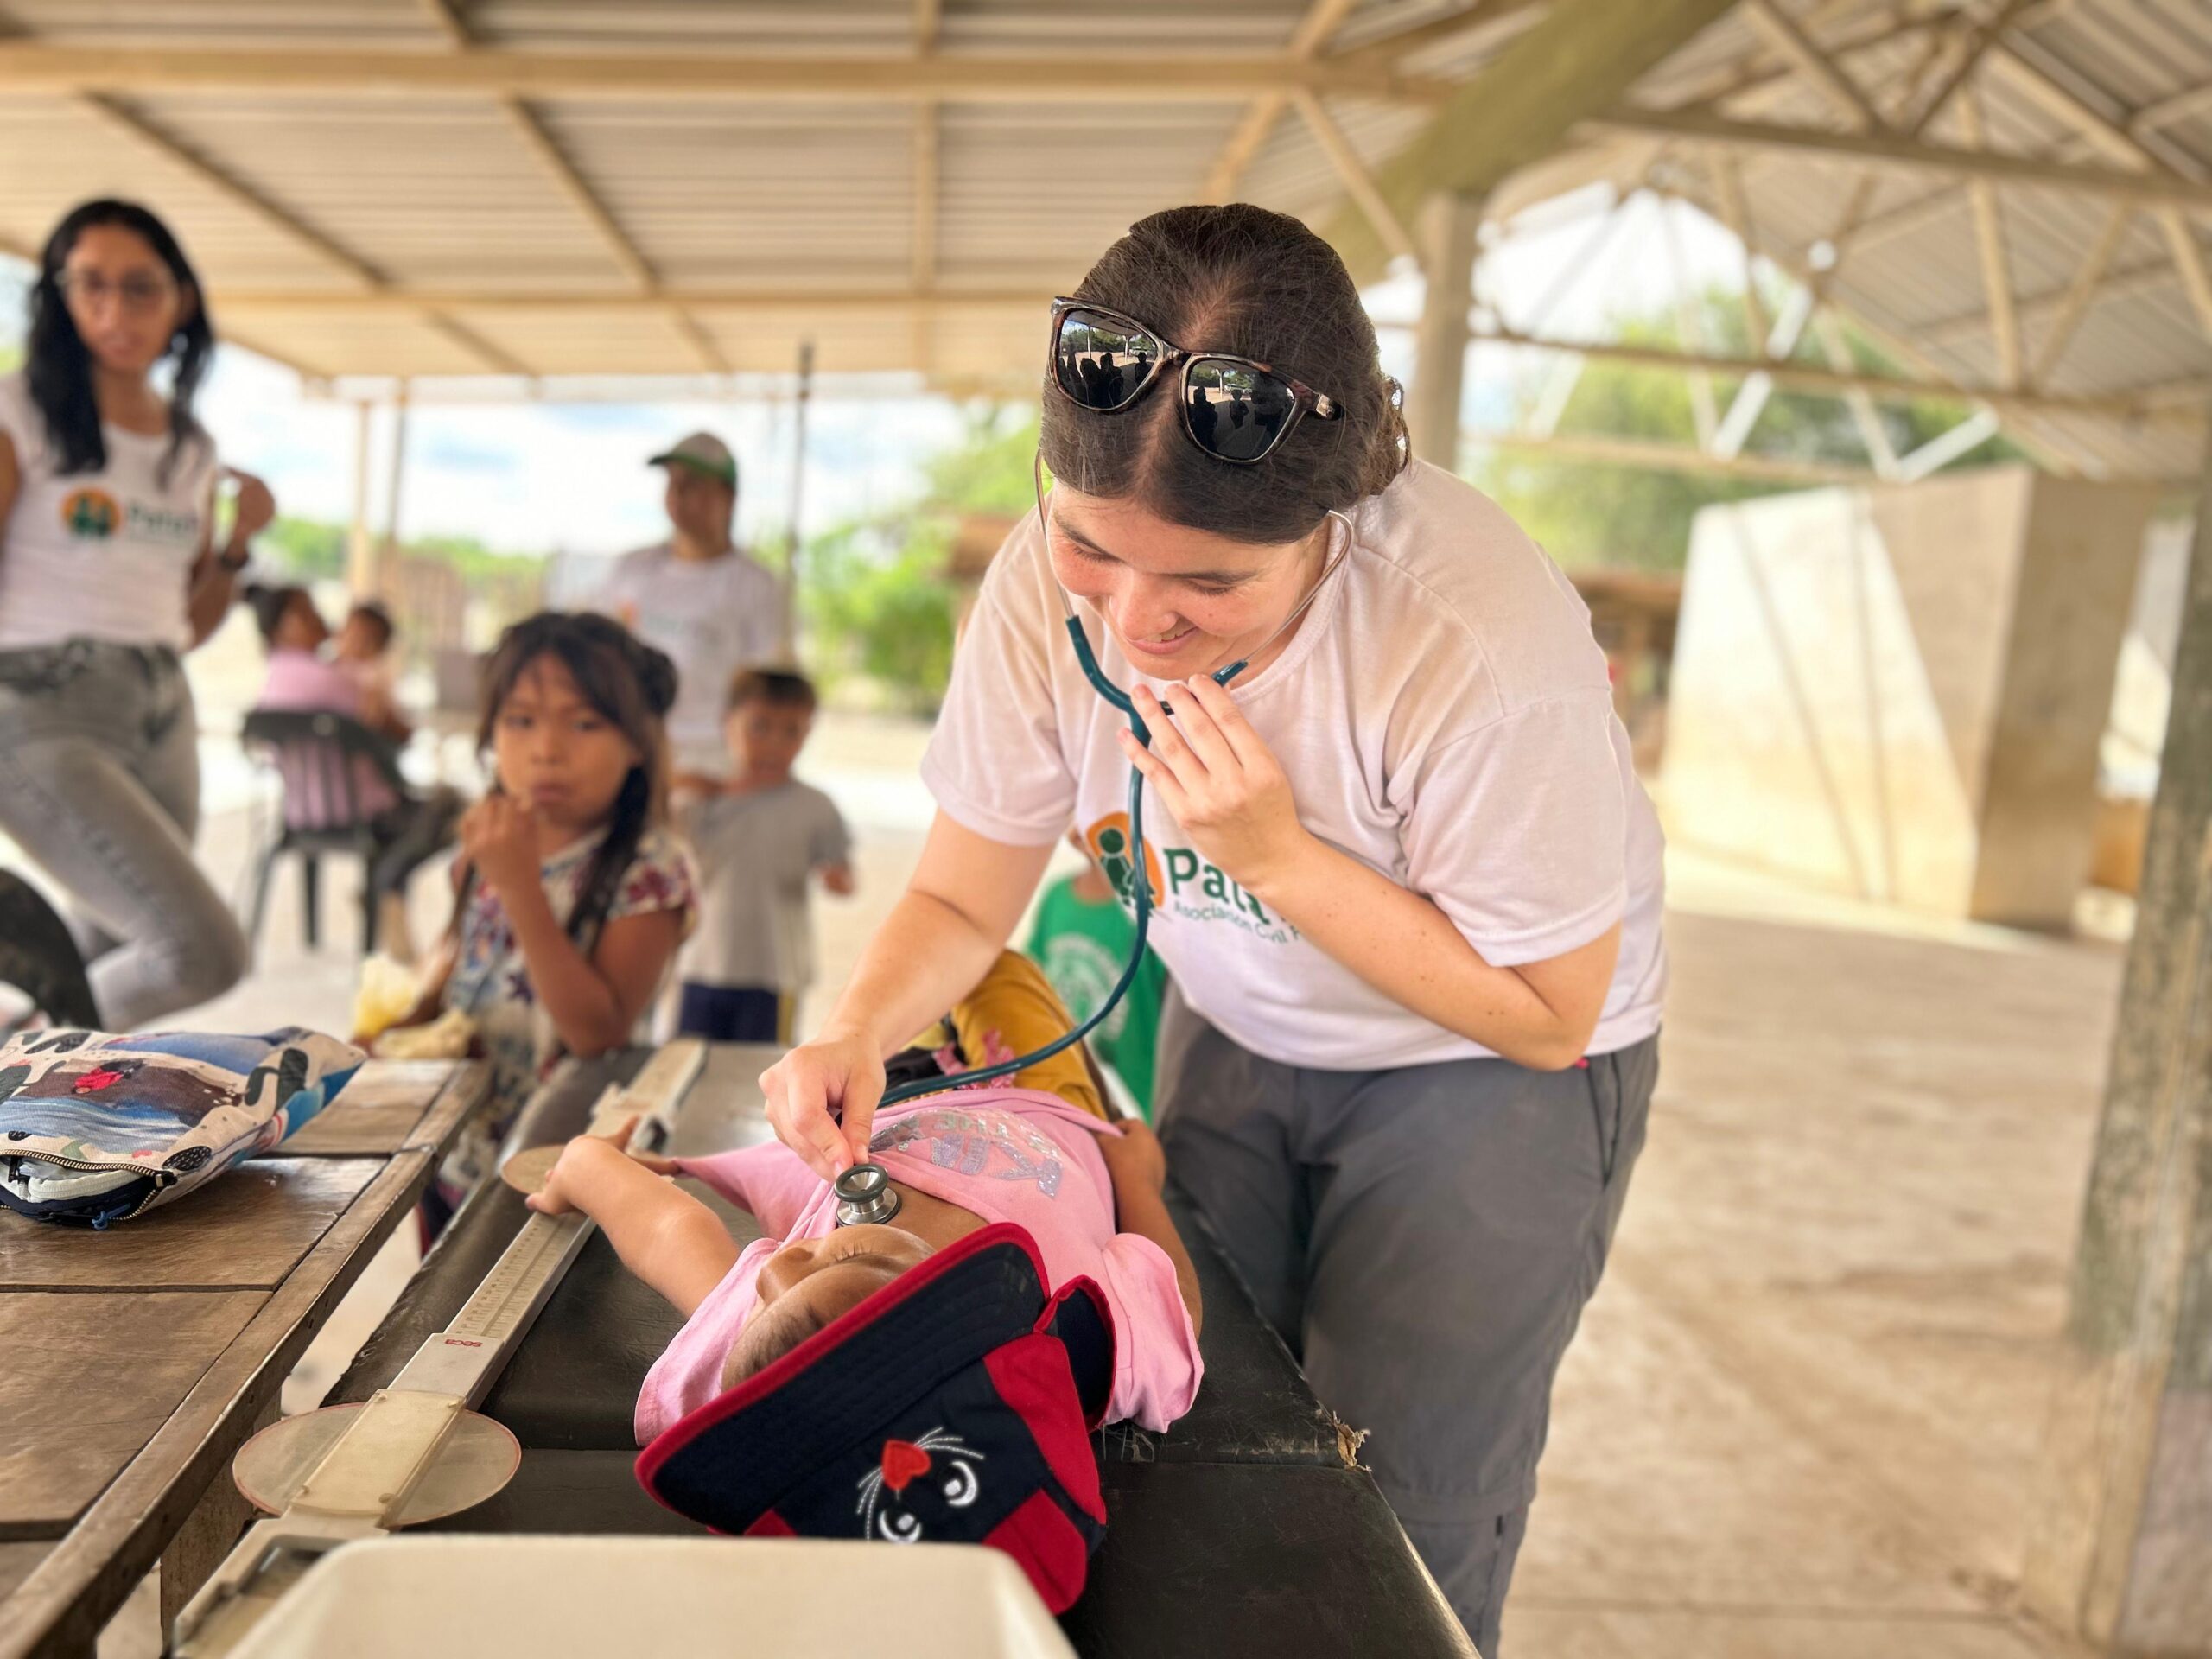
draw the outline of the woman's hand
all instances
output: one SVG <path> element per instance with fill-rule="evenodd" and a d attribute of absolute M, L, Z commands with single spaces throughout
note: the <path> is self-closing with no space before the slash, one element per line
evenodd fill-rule
<path fill-rule="evenodd" d="M 236 468 L 225 468 L 226 474 L 238 484 L 234 518 L 229 538 L 231 549 L 240 550 L 272 521 L 276 511 L 272 492 L 259 477 Z"/>
<path fill-rule="evenodd" d="M 460 826 L 461 857 L 476 869 L 480 879 L 504 894 L 521 892 L 538 882 L 540 864 L 534 816 L 527 806 L 502 793 L 484 796 L 463 815 Z"/>
<path fill-rule="evenodd" d="M 866 1160 L 873 1116 L 887 1082 L 879 1042 L 867 1031 L 827 1028 L 813 1040 L 791 1050 L 759 1078 L 766 1100 L 766 1115 L 779 1140 L 824 1179 L 833 1180 L 842 1170 Z"/>
<path fill-rule="evenodd" d="M 1288 779 L 1263 740 L 1251 728 L 1226 691 L 1205 675 L 1166 688 L 1166 710 L 1141 685 L 1132 685 L 1130 697 L 1154 737 L 1149 752 L 1126 728 L 1119 734 L 1121 745 L 1199 853 L 1248 891 L 1257 893 L 1278 873 L 1294 865 L 1312 839 L 1299 821 Z"/>
<path fill-rule="evenodd" d="M 1121 1120 L 1121 1134 L 1098 1135 L 1097 1143 L 1116 1193 L 1133 1188 L 1157 1194 L 1163 1192 L 1167 1172 L 1164 1150 L 1154 1131 L 1139 1118 L 1128 1117 Z"/>

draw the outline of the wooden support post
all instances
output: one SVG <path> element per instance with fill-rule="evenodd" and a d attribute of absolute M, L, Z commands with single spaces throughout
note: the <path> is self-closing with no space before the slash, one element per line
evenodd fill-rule
<path fill-rule="evenodd" d="M 1460 410 L 1466 353 L 1470 343 L 1469 314 L 1481 202 L 1462 196 L 1441 194 L 1423 207 L 1420 234 L 1427 283 L 1423 309 L 1416 334 L 1414 380 L 1406 411 L 1414 454 L 1448 470 L 1456 470 L 1459 444 Z"/>
<path fill-rule="evenodd" d="M 2150 818 L 2144 876 L 2071 1280 L 2070 1305 L 2022 1586 L 2037 1612 L 2103 1651 L 2212 1656 L 2212 1067 L 2206 1059 L 2212 1033 L 2212 463 L 2199 502 L 2158 795 Z"/>
<path fill-rule="evenodd" d="M 400 548 L 399 524 L 405 461 L 409 406 L 409 387 L 403 380 L 394 401 L 394 421 L 386 497 L 385 524 L 379 556 L 370 586 L 355 597 L 379 597 L 393 575 Z"/>
<path fill-rule="evenodd" d="M 356 428 L 352 512 L 347 545 L 346 571 L 349 591 L 358 596 L 367 597 L 375 594 L 377 560 L 370 527 L 369 511 L 372 404 L 365 400 L 356 404 Z"/>

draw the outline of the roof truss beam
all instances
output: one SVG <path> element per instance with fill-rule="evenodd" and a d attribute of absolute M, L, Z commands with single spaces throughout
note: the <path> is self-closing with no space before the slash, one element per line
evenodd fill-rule
<path fill-rule="evenodd" d="M 1208 174 L 1204 188 L 1205 200 L 1217 203 L 1228 200 L 1236 191 L 1243 175 L 1274 132 L 1290 96 L 1283 90 L 1270 90 L 1251 101 Z M 1356 4 L 1357 0 L 1314 0 L 1296 27 L 1287 48 L 1291 56 L 1302 61 L 1313 60 Z"/>
<path fill-rule="evenodd" d="M 1802 361 L 1735 357 L 1618 342 L 1560 340 L 1493 327 L 1477 328 L 1477 338 L 1510 346 L 1580 356 L 1593 360 L 1665 372 L 1744 378 L 1763 374 L 1782 388 L 1838 397 L 1862 395 L 1878 404 L 1906 404 L 1925 400 L 1976 400 L 1999 410 L 2119 419 L 2149 423 L 2201 424 L 2203 410 L 2171 397 L 2171 389 L 2156 404 L 2125 394 L 2078 396 L 1964 388 L 1948 383 L 1860 372 L 1847 367 L 1821 366 Z"/>
<path fill-rule="evenodd" d="M 1441 102 L 1453 92 L 1449 85 L 1401 76 L 1394 69 L 1289 55 L 1095 58 L 1079 55 L 964 57 L 934 53 L 884 59 L 631 53 L 568 54 L 480 46 L 453 53 L 186 48 L 83 48 L 0 41 L 0 92 L 62 93 L 100 91 L 180 94 L 331 94 L 395 97 L 510 94 L 519 98 L 734 99 L 767 102 L 925 97 L 974 101 L 1078 101 L 1126 103 L 1136 87 L 1145 100 L 1217 103 L 1297 90 L 1413 102 Z"/>
<path fill-rule="evenodd" d="M 155 151 L 372 296 L 391 296 L 397 291 L 383 272 L 213 162 L 114 99 L 93 93 L 78 99 L 82 108 L 143 148 Z M 526 375 L 531 372 L 510 353 L 434 307 L 409 301 L 403 306 L 490 371 L 499 374 Z"/>
<path fill-rule="evenodd" d="M 1700 111 L 1621 108 L 1588 119 L 1592 127 L 1747 149 L 1836 156 L 1877 165 L 1938 172 L 1970 180 L 2062 188 L 2149 207 L 2172 207 L 2191 213 L 2212 213 L 2212 187 L 2167 173 L 2139 172 L 1930 143 L 1890 132 L 1845 132 L 1732 118 Z"/>
<path fill-rule="evenodd" d="M 494 99 L 539 166 L 577 210 L 634 288 L 644 293 L 658 286 L 658 273 L 597 193 L 559 146 L 541 113 L 518 95 L 502 92 Z M 670 308 L 670 320 L 708 372 L 728 373 L 730 366 L 707 329 L 679 307 Z M 465 53 L 477 49 L 474 38 L 452 0 L 422 0 L 424 10 L 454 50 Z"/>
<path fill-rule="evenodd" d="M 1457 86 L 1427 128 L 1376 174 L 1376 188 L 1402 224 L 1414 220 L 1426 200 L 1440 194 L 1483 200 L 1513 172 L 1555 153 L 1578 120 L 1615 105 L 1641 76 L 1727 10 L 1733 0 L 1557 0 L 1543 19 L 1518 35 L 1471 79 Z M 1387 251 L 1356 207 L 1333 217 L 1325 232 L 1357 276 L 1376 270 Z"/>

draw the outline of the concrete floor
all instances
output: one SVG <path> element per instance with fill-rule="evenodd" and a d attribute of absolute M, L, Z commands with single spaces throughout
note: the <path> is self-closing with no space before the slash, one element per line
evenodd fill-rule
<path fill-rule="evenodd" d="M 2118 951 L 1975 931 L 1954 941 L 1676 911 L 1669 925 L 1675 975 L 1651 1130 L 1610 1270 L 1562 1371 L 1542 1488 L 1504 1630 L 1515 1656 L 1587 1659 L 1632 1655 L 2019 1656 L 2073 1651 L 2016 1616 L 2012 1599 L 2120 962 Z"/>
<path fill-rule="evenodd" d="M 2075 1653 L 2013 1607 L 2031 1484 L 2120 969 L 2117 948 L 1916 921 L 1759 881 L 1678 852 L 1670 862 L 1674 973 L 1659 1095 L 1611 1266 L 1561 1375 L 1542 1487 L 1504 1625 L 1511 1659 L 1643 1659 L 1650 1656 L 2018 1659 Z M 912 728 L 831 720 L 810 755 L 813 776 L 842 799 L 860 836 L 861 898 L 819 910 L 826 983 L 836 983 L 913 858 L 929 810 L 913 773 L 919 734 Z M 192 1022 L 243 1029 L 289 1019 L 344 1028 L 354 967 L 350 923 L 315 957 L 302 952 L 284 887 L 256 976 Z M 314 1402 L 406 1277 L 412 1246 L 395 1241 L 321 1337 L 286 1396 L 292 1409 Z M 142 1597 L 102 1645 L 110 1657 L 151 1652 L 151 1612 Z M 218 817 L 205 840 L 209 863 L 227 880 L 239 856 L 235 821 Z M 442 918 L 428 880 L 417 885 L 426 931 Z"/>

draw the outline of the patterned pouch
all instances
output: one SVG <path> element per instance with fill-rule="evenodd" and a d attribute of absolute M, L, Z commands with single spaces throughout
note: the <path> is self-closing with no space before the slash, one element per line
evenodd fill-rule
<path fill-rule="evenodd" d="M 273 1147 L 334 1100 L 366 1058 L 356 1048 L 302 1028 L 289 1027 L 257 1036 L 163 1032 L 116 1035 L 68 1029 L 23 1033 L 0 1049 L 0 1203 L 33 1219 L 103 1228 L 179 1197 L 241 1160 Z"/>

